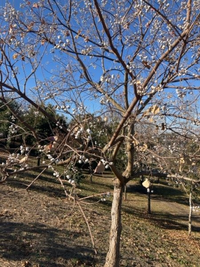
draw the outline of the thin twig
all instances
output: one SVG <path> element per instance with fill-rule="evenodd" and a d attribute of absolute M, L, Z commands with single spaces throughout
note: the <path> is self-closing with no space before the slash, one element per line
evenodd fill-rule
<path fill-rule="evenodd" d="M 105 193 L 94 194 L 89 196 L 83 197 L 80 199 L 78 200 L 80 201 L 94 197 L 98 196 L 109 195 L 107 194 L 111 195 L 111 192 L 103 192 Z"/>
<path fill-rule="evenodd" d="M 42 174 L 47 168 L 46 166 L 37 176 L 26 188 L 27 191 L 32 185 Z"/>
<path fill-rule="evenodd" d="M 97 254 L 97 251 L 95 247 L 94 240 L 90 226 L 87 218 L 78 200 L 77 202 L 78 206 L 82 214 L 87 226 L 90 236 L 94 251 L 95 254 Z"/>

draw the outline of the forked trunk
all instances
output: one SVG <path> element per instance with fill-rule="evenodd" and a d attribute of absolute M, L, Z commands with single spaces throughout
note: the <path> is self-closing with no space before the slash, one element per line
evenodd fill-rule
<path fill-rule="evenodd" d="M 107 254 L 106 261 L 104 267 L 119 267 L 120 253 L 120 243 L 121 227 L 121 208 L 122 200 L 123 186 L 120 184 L 114 186 L 113 199 L 111 213 L 111 225 L 109 241 L 109 249 Z"/>

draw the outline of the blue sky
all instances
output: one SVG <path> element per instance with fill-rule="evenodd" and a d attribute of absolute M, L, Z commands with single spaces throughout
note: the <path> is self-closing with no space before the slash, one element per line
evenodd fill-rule
<path fill-rule="evenodd" d="M 42 62 L 45 64 L 49 61 L 49 63 L 48 68 L 49 72 L 44 72 L 46 78 L 48 79 L 52 77 L 54 73 L 52 73 L 50 72 L 57 63 L 50 58 L 48 53 L 47 55 L 45 55 Z M 97 100 L 94 104 L 88 97 L 86 103 L 87 107 L 89 107 L 91 111 L 92 112 L 98 108 L 100 106 L 98 101 Z M 20 3 L 23 3 L 23 1 L 17 0 L 11 0 L 7 1 L 3 0 L 4 1 L 1 1 L 0 5 L 7 3 L 5 2 L 10 2 L 11 4 L 15 6 L 16 9 L 19 9 L 20 5 Z M 95 68 L 97 69 L 93 69 L 92 74 L 96 80 L 97 82 L 102 73 L 102 69 L 99 67 Z M 39 69 L 37 73 L 37 77 L 43 80 L 43 77 L 41 69 Z M 27 85 L 31 87 L 34 86 L 34 80 L 35 79 L 31 78 L 29 83 Z M 28 68 L 26 64 L 26 73 L 30 71 L 30 67 L 29 66 Z M 130 52 L 128 47 L 127 50 L 127 54 L 130 53 L 131 55 L 131 50 Z M 68 60 L 67 56 L 65 55 L 64 57 L 66 62 Z M 170 89 L 169 88 L 168 93 L 170 90 L 173 94 L 174 92 L 174 90 Z M 109 64 L 111 64 L 111 63 L 107 61 L 108 67 L 109 69 Z M 29 1 L 32 3 L 36 2 L 38 1 Z M 195 84 L 199 84 L 199 80 L 198 82 L 197 80 Z M 55 54 L 60 52 L 56 51 L 55 50 Z M 89 59 L 88 63 L 88 65 L 90 60 L 91 62 L 91 59 Z M 147 73 L 144 73 L 144 77 L 146 74 Z M 129 49 L 133 49 L 132 47 Z"/>

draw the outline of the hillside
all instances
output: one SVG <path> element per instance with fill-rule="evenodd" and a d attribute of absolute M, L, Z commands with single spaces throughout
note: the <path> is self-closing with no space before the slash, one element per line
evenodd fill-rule
<path fill-rule="evenodd" d="M 34 183 L 30 190 L 26 191 L 26 187 L 33 179 L 33 175 L 25 175 L 14 178 L 0 185 L 0 196 L 1 200 L 0 215 L 0 266 L 12 267 L 64 267 L 89 266 L 102 267 L 105 259 L 108 242 L 110 219 L 110 208 L 112 196 L 108 197 L 105 201 L 98 196 L 93 196 L 92 200 L 82 201 L 81 205 L 91 227 L 96 248 L 98 252 L 95 256 L 86 224 L 76 204 L 66 200 L 62 189 L 57 181 L 50 172 L 46 172 L 43 176 Z M 123 229 L 121 240 L 121 266 L 142 266 L 166 267 L 171 266 L 200 266 L 200 211 L 194 212 L 192 237 L 188 237 L 187 232 L 188 208 L 188 201 L 186 195 L 178 189 L 170 187 L 166 184 L 162 183 L 154 185 L 154 192 L 152 196 L 151 207 L 152 213 L 147 215 L 147 196 L 139 184 L 133 183 L 128 189 L 127 200 L 123 200 L 123 209 L 122 213 Z M 103 177 L 95 176 L 92 184 L 87 177 L 78 190 L 81 197 L 95 193 L 112 191 L 112 178 L 109 173 Z"/>

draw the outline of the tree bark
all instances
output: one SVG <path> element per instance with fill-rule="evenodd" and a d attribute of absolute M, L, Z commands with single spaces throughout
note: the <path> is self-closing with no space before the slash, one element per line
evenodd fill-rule
<path fill-rule="evenodd" d="M 114 186 L 113 199 L 111 213 L 111 225 L 109 241 L 109 249 L 106 257 L 106 261 L 104 267 L 119 267 L 120 255 L 120 238 L 122 226 L 121 225 L 121 207 L 122 203 L 123 185 L 121 184 L 115 184 Z"/>
<path fill-rule="evenodd" d="M 192 191 L 190 191 L 189 200 L 189 210 L 188 225 L 188 234 L 190 237 L 192 230 Z"/>
<path fill-rule="evenodd" d="M 133 144 L 132 137 L 133 136 L 135 132 L 134 128 L 135 124 L 134 118 L 131 117 L 129 120 L 129 124 L 127 128 L 127 138 L 128 136 L 126 143 L 127 162 L 127 165 L 125 170 L 122 175 L 128 179 L 129 179 L 133 172 L 133 164 L 134 158 L 135 148 Z"/>

